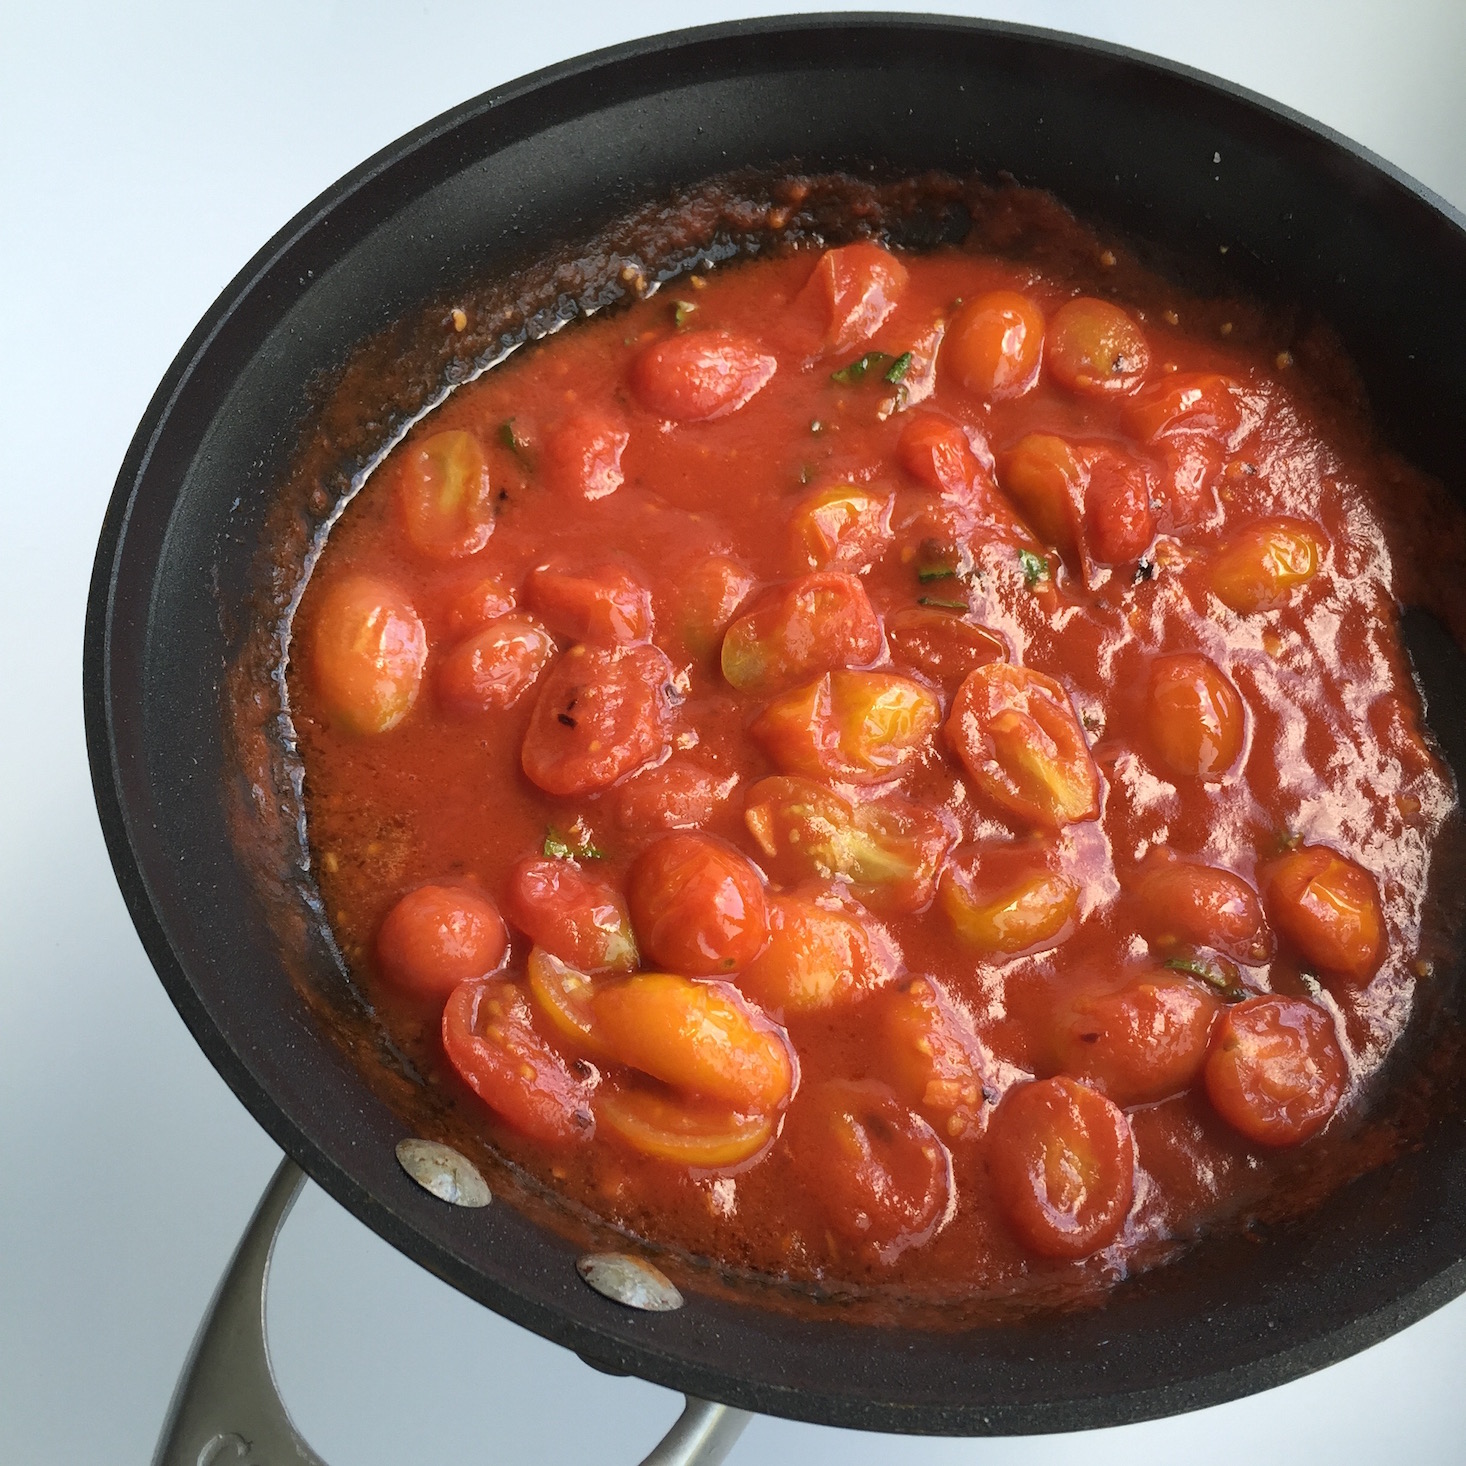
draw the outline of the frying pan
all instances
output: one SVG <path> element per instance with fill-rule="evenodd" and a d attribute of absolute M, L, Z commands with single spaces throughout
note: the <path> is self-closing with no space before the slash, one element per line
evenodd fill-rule
<path fill-rule="evenodd" d="M 443 1205 L 411 1181 L 393 1156 L 405 1124 L 310 1013 L 232 838 L 224 793 L 237 778 L 224 738 L 223 693 L 273 488 L 284 476 L 316 375 L 391 320 L 467 281 L 591 231 L 637 204 L 737 165 L 972 171 L 1050 188 L 1083 217 L 1187 263 L 1199 282 L 1318 312 L 1336 328 L 1360 369 L 1382 434 L 1466 504 L 1458 431 L 1466 380 L 1466 226 L 1446 204 L 1361 150 L 1277 106 L 1185 69 L 1097 43 L 981 21 L 860 15 L 743 22 L 644 41 L 562 65 L 468 102 L 386 149 L 305 209 L 242 270 L 189 338 L 152 400 L 120 472 L 98 547 L 85 638 L 85 710 L 95 796 L 117 878 L 148 954 L 190 1030 L 236 1094 L 295 1162 L 365 1224 L 459 1290 L 597 1364 L 743 1409 L 883 1431 L 969 1434 L 1047 1432 L 1123 1423 L 1223 1401 L 1323 1366 L 1417 1319 L 1466 1287 L 1466 1141 L 1455 1080 L 1442 1080 L 1435 1117 L 1416 1149 L 1339 1191 L 1304 1223 L 1200 1244 L 1178 1263 L 1119 1285 L 1104 1308 L 950 1332 L 781 1313 L 718 1294 L 693 1293 L 680 1311 L 627 1311 L 580 1283 L 577 1244 L 507 1204 L 472 1212 Z M 1428 620 L 1408 621 L 1434 728 L 1460 770 L 1466 680 L 1455 644 Z M 295 1184 L 284 1174 L 261 1209 L 266 1234 Z"/>

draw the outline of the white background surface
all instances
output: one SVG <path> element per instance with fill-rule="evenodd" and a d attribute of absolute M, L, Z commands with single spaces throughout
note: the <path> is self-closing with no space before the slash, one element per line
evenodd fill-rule
<path fill-rule="evenodd" d="M 482 90 L 575 53 L 656 31 L 786 7 L 711 0 L 695 11 L 658 0 L 629 7 L 547 0 L 510 8 L 494 3 L 69 5 L 0 0 L 0 396 L 7 428 L 0 460 L 0 1280 L 0 1461 L 38 1465 L 146 1461 L 199 1314 L 278 1155 L 193 1045 L 146 962 L 113 884 L 91 802 L 81 725 L 80 651 L 87 578 L 104 507 L 133 428 L 176 349 L 226 281 L 289 216 L 361 159 L 432 115 Z M 676 1414 L 678 1399 L 642 1382 L 608 1379 L 445 1289 L 310 1188 L 281 1240 L 269 1315 L 283 1391 L 304 1434 L 334 1466 L 439 1462 L 636 1462 Z M 1459 0 L 1231 0 L 1225 5 L 1035 2 L 949 8 L 1084 32 L 1174 57 L 1277 97 L 1362 141 L 1466 208 L 1466 5 Z M 1466 1300 L 1362 1356 L 1267 1395 L 1174 1420 L 1077 1437 L 980 1441 L 904 1440 L 755 1420 L 732 1462 L 1006 1466 L 1151 1460 L 1225 1466 L 1394 1457 L 1427 1466 L 1466 1459 Z"/>

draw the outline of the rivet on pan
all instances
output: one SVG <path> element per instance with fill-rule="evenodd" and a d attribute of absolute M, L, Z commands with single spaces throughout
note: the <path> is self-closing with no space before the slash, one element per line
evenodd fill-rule
<path fill-rule="evenodd" d="M 487 1183 L 474 1164 L 453 1148 L 437 1142 L 411 1138 L 400 1141 L 395 1149 L 397 1159 L 408 1175 L 424 1189 L 442 1201 L 462 1207 L 477 1208 L 489 1205 L 491 1193 Z"/>
<path fill-rule="evenodd" d="M 636 1309 L 659 1312 L 674 1311 L 682 1307 L 684 1299 L 677 1287 L 657 1268 L 643 1259 L 624 1253 L 586 1254 L 578 1260 L 577 1269 L 583 1280 L 593 1289 L 611 1300 Z"/>

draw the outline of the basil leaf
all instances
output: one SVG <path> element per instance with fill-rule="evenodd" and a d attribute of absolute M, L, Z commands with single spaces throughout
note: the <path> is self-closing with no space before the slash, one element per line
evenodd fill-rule
<path fill-rule="evenodd" d="M 1034 554 L 1026 549 L 1021 549 L 1017 554 L 1023 570 L 1026 584 L 1031 590 L 1040 581 L 1049 577 L 1050 571 L 1048 559 Z"/>
<path fill-rule="evenodd" d="M 873 351 L 865 354 L 852 363 L 831 373 L 831 380 L 840 385 L 855 385 L 861 383 L 872 370 L 883 371 L 892 360 L 888 353 Z"/>
<path fill-rule="evenodd" d="M 910 368 L 913 358 L 913 353 L 908 350 L 896 359 L 890 367 L 884 374 L 884 380 L 893 385 L 900 384 Z"/>

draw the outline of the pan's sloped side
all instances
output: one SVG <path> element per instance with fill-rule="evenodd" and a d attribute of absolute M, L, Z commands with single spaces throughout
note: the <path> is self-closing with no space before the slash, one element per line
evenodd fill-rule
<path fill-rule="evenodd" d="M 1466 1285 L 1466 1131 L 1443 1118 L 1418 1152 L 1338 1193 L 1307 1226 L 1283 1229 L 1263 1244 L 1221 1241 L 1119 1289 L 1106 1309 L 951 1335 L 802 1319 L 702 1296 L 674 1315 L 630 1315 L 580 1285 L 570 1244 L 507 1206 L 470 1214 L 437 1205 L 398 1171 L 392 1152 L 403 1126 L 305 1011 L 231 844 L 222 791 L 238 776 L 226 758 L 221 707 L 230 615 L 245 604 L 265 513 L 297 437 L 310 382 L 380 326 L 483 272 L 507 270 L 677 187 L 740 165 L 1001 171 L 1053 190 L 1094 223 L 1145 239 L 1207 286 L 1245 287 L 1325 314 L 1360 364 L 1386 435 L 1466 500 L 1451 420 L 1466 392 L 1466 233 L 1440 202 L 1319 129 L 1206 78 L 1096 44 L 978 22 L 829 16 L 734 25 L 631 45 L 529 78 L 466 104 L 375 157 L 289 224 L 233 282 L 188 342 L 150 405 L 118 480 L 98 551 L 86 632 L 86 716 L 97 803 L 119 881 L 148 952 L 192 1032 L 250 1111 L 312 1176 L 374 1230 L 468 1295 L 603 1365 L 740 1407 L 834 1424 L 913 1432 L 1018 1433 L 1112 1424 L 1207 1404 L 1284 1381 L 1367 1344 L 1445 1301 Z"/>

